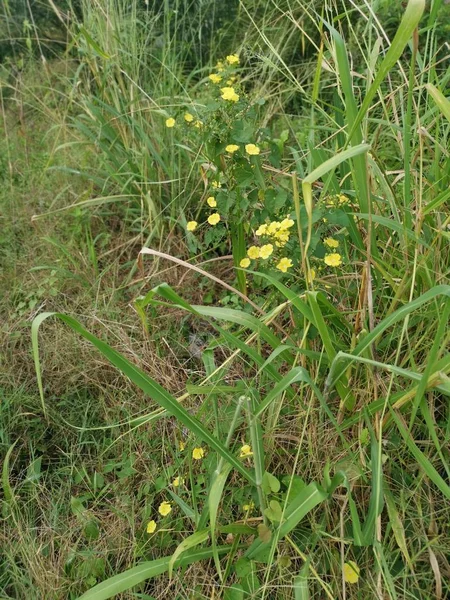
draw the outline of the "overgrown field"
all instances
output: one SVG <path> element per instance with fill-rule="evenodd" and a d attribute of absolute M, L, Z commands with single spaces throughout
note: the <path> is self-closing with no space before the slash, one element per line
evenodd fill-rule
<path fill-rule="evenodd" d="M 161 600 L 443 599 L 450 597 L 450 357 L 449 350 L 450 280 L 450 5 L 446 1 L 330 0 L 126 0 L 2 2 L 0 22 L 0 329 L 0 451 L 1 459 L 0 600 Z"/>

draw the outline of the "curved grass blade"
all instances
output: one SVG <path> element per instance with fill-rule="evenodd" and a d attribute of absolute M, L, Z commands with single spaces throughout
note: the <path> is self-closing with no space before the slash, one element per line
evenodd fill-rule
<path fill-rule="evenodd" d="M 225 460 L 231 464 L 251 483 L 255 483 L 254 477 L 228 449 L 218 440 L 167 391 L 144 372 L 107 344 L 83 328 L 76 319 L 60 313 L 42 313 L 35 318 L 32 324 L 32 342 L 34 359 L 38 384 L 42 405 L 45 411 L 44 396 L 39 356 L 38 337 L 39 327 L 45 319 L 53 316 L 63 321 L 75 331 L 94 345 L 110 363 L 116 367 L 145 393 L 155 401 L 213 449 Z"/>
<path fill-rule="evenodd" d="M 79 597 L 78 600 L 107 600 L 114 597 L 146 580 L 153 578 L 168 571 L 171 557 L 169 556 L 151 561 L 147 561 L 120 574 L 114 576 L 105 581 L 98 584 Z M 212 550 L 209 548 L 194 551 L 176 561 L 173 568 L 183 567 L 212 557 Z M 230 546 L 223 546 L 216 549 L 219 554 L 227 554 L 230 550 Z"/>
<path fill-rule="evenodd" d="M 200 530 L 185 538 L 177 547 L 174 553 L 170 559 L 168 567 L 168 571 L 169 579 L 173 578 L 172 577 L 173 569 L 176 562 L 180 555 L 190 549 L 206 541 L 209 537 L 209 530 Z"/>

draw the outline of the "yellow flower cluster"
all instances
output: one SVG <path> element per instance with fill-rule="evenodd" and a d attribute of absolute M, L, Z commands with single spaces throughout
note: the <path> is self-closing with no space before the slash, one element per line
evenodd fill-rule
<path fill-rule="evenodd" d="M 256 236 L 264 236 L 271 237 L 273 241 L 277 247 L 284 247 L 289 240 L 290 230 L 294 224 L 293 220 L 289 218 L 286 218 L 281 221 L 273 221 L 268 224 L 261 224 L 255 233 Z"/>
<path fill-rule="evenodd" d="M 336 207 L 348 205 L 350 202 L 349 198 L 346 195 L 342 194 L 335 194 L 337 195 L 332 195 L 325 198 L 325 206 L 328 208 L 336 208 Z"/>
<path fill-rule="evenodd" d="M 238 55 L 236 54 L 231 54 L 233 55 L 228 55 L 226 58 L 227 61 L 230 65 L 239 64 L 240 60 Z"/>

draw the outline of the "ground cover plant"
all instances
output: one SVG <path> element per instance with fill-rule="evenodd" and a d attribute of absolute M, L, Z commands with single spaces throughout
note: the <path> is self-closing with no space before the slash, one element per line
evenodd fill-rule
<path fill-rule="evenodd" d="M 2 455 L 0 597 L 41 599 L 174 598 L 178 599 L 445 598 L 450 594 L 449 533 L 449 334 L 450 132 L 448 4 L 411 0 L 403 6 L 382 2 L 194 2 L 175 0 L 161 3 L 83 0 L 76 3 L 49 2 L 55 39 L 33 19 L 33 7 L 3 7 L 6 44 L 1 73 L 2 155 L 0 160 L 2 223 L 2 321 L 0 439 Z"/>

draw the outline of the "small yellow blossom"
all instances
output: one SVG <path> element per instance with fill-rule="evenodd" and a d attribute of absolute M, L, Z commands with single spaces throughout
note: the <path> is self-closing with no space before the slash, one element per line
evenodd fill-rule
<path fill-rule="evenodd" d="M 217 188 L 216 189 L 221 187 L 221 183 L 218 181 L 212 181 L 212 184 L 211 184 L 213 188 Z"/>
<path fill-rule="evenodd" d="M 339 244 L 339 241 L 329 237 L 328 237 L 324 239 L 324 244 L 330 248 L 338 248 Z"/>
<path fill-rule="evenodd" d="M 200 460 L 204 457 L 205 453 L 203 448 L 201 447 L 197 447 L 193 449 L 192 454 L 192 458 L 196 460 Z"/>
<path fill-rule="evenodd" d="M 166 516 L 172 511 L 172 507 L 170 502 L 164 501 L 159 505 L 158 511 L 162 516 Z"/>
<path fill-rule="evenodd" d="M 295 221 L 289 218 L 286 218 L 281 221 L 280 226 L 283 229 L 288 229 L 294 226 Z"/>
<path fill-rule="evenodd" d="M 360 570 L 357 564 L 353 560 L 348 562 L 344 563 L 343 573 L 345 582 L 353 584 L 357 582 L 359 578 Z"/>
<path fill-rule="evenodd" d="M 207 198 L 207 204 L 212 208 L 216 207 L 217 206 L 217 202 L 213 196 L 211 196 Z"/>
<path fill-rule="evenodd" d="M 184 483 L 184 479 L 181 477 L 177 476 L 177 477 L 173 479 L 172 484 L 174 487 L 178 487 L 182 484 Z"/>
<path fill-rule="evenodd" d="M 220 214 L 218 213 L 213 213 L 207 219 L 209 224 L 215 226 L 220 220 Z"/>
<path fill-rule="evenodd" d="M 280 260 L 276 266 L 277 269 L 284 273 L 286 273 L 288 269 L 292 267 L 292 260 L 285 257 Z"/>
<path fill-rule="evenodd" d="M 154 533 L 157 527 L 156 521 L 152 520 L 147 524 L 147 526 L 146 530 L 148 534 L 150 534 Z"/>
<path fill-rule="evenodd" d="M 234 144 L 230 144 L 225 147 L 226 152 L 233 154 L 235 152 L 239 150 L 239 146 Z"/>
<path fill-rule="evenodd" d="M 349 199 L 346 195 L 342 194 L 340 194 L 338 198 L 339 200 L 339 204 L 344 205 L 349 203 Z"/>
<path fill-rule="evenodd" d="M 260 249 L 260 258 L 265 259 L 269 258 L 273 252 L 273 245 L 271 244 L 265 244 L 267 245 L 263 245 Z"/>
<path fill-rule="evenodd" d="M 253 453 L 251 449 L 251 446 L 247 444 L 246 444 L 242 446 L 240 450 L 240 458 L 243 458 L 253 456 Z"/>
<path fill-rule="evenodd" d="M 176 122 L 174 118 L 171 117 L 167 119 L 165 123 L 167 128 L 173 128 L 175 126 Z"/>
<path fill-rule="evenodd" d="M 203 127 L 203 122 L 199 120 L 198 120 L 194 123 L 194 127 L 199 128 Z"/>
<path fill-rule="evenodd" d="M 185 113 L 184 116 L 184 120 L 188 123 L 192 122 L 194 120 L 194 116 L 190 113 Z"/>
<path fill-rule="evenodd" d="M 236 54 L 231 54 L 233 55 L 228 55 L 226 58 L 227 62 L 231 65 L 235 64 L 239 64 L 239 56 Z"/>
<path fill-rule="evenodd" d="M 255 259 L 259 258 L 260 254 L 260 248 L 256 246 L 252 246 L 248 248 L 247 253 L 248 257 L 251 259 Z"/>
<path fill-rule="evenodd" d="M 240 267 L 244 268 L 248 268 L 248 267 L 250 264 L 250 259 L 246 257 L 246 258 L 241 259 L 240 264 L 239 262 Z"/>
<path fill-rule="evenodd" d="M 265 224 L 263 224 L 259 226 L 260 227 L 256 230 L 255 235 L 257 236 L 266 235 L 267 233 L 267 225 Z"/>
<path fill-rule="evenodd" d="M 196 221 L 188 221 L 186 227 L 187 231 L 193 232 L 191 231 L 193 231 L 197 228 L 198 224 Z"/>
<path fill-rule="evenodd" d="M 342 259 L 340 254 L 336 253 L 330 253 L 332 254 L 327 254 L 324 259 L 325 264 L 329 266 L 336 267 L 340 266 L 342 263 Z"/>
<path fill-rule="evenodd" d="M 179 443 L 179 448 L 180 452 L 184 451 L 185 447 L 185 446 L 184 442 L 180 440 Z"/>
<path fill-rule="evenodd" d="M 209 75 L 209 78 L 213 83 L 218 84 L 222 80 L 222 76 L 213 73 Z"/>
<path fill-rule="evenodd" d="M 250 512 L 254 509 L 255 505 L 252 499 L 248 504 L 244 504 L 243 507 L 242 507 L 244 511 L 246 511 Z"/>
<path fill-rule="evenodd" d="M 231 102 L 236 102 L 239 100 L 239 96 L 235 91 L 233 87 L 223 87 L 225 88 L 221 88 L 222 95 L 221 96 L 224 100 L 233 101 Z"/>
<path fill-rule="evenodd" d="M 260 154 L 260 150 L 258 146 L 254 144 L 247 144 L 245 147 L 247 154 L 251 155 L 251 156 Z"/>
<path fill-rule="evenodd" d="M 280 228 L 280 223 L 276 222 L 277 221 L 272 221 L 267 227 L 267 233 L 270 235 L 274 235 Z"/>
<path fill-rule="evenodd" d="M 223 70 L 224 65 L 222 61 L 218 61 L 216 67 L 217 69 L 221 69 Z"/>

